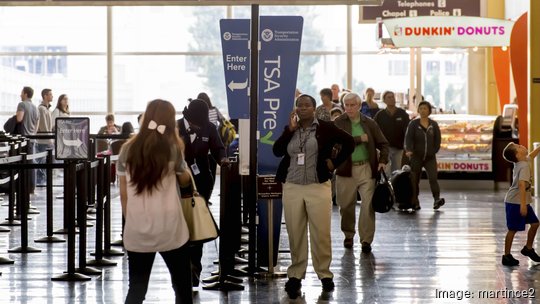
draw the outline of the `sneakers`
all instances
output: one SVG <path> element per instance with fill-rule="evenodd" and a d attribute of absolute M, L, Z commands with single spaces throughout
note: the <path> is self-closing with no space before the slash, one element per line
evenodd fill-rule
<path fill-rule="evenodd" d="M 334 291 L 335 285 L 332 278 L 324 278 L 322 279 L 321 279 L 323 291 L 328 292 Z"/>
<path fill-rule="evenodd" d="M 352 239 L 354 238 L 345 238 L 343 242 L 343 245 L 344 247 L 349 249 L 353 247 L 354 240 Z"/>
<path fill-rule="evenodd" d="M 440 198 L 436 200 L 435 200 L 433 205 L 433 209 L 437 210 L 438 209 L 445 204 L 445 200 L 444 198 Z"/>
<path fill-rule="evenodd" d="M 519 261 L 512 256 L 512 254 L 502 255 L 502 264 L 506 266 L 517 266 L 519 265 Z M 523 254 L 523 249 L 522 252 Z"/>
<path fill-rule="evenodd" d="M 285 290 L 287 293 L 290 299 L 296 299 L 300 294 L 301 284 L 301 280 L 293 277 L 291 277 L 285 285 Z M 323 283 L 323 289 L 324 287 L 324 281 Z"/>
<path fill-rule="evenodd" d="M 373 250 L 372 249 L 370 244 L 366 242 L 362 242 L 361 245 L 361 249 L 363 253 L 369 253 Z"/>
<path fill-rule="evenodd" d="M 528 257 L 533 261 L 536 262 L 540 262 L 540 255 L 539 257 L 533 248 L 529 249 L 528 249 L 525 245 L 521 251 L 521 254 Z"/>

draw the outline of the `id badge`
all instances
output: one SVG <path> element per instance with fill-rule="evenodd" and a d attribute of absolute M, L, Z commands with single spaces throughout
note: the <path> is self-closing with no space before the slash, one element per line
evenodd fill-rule
<path fill-rule="evenodd" d="M 297 154 L 297 165 L 305 165 L 305 155 L 304 153 L 301 153 Z"/>
<path fill-rule="evenodd" d="M 200 174 L 200 171 L 196 163 L 195 163 L 191 165 L 191 169 L 194 175 L 196 175 Z"/>

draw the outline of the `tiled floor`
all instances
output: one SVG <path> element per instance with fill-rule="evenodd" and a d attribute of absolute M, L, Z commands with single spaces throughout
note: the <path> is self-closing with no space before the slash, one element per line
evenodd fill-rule
<path fill-rule="evenodd" d="M 518 234 L 515 240 L 514 255 L 522 262 L 519 267 L 510 268 L 499 265 L 506 227 L 504 217 L 503 192 L 473 190 L 461 191 L 443 191 L 447 204 L 438 211 L 431 210 L 431 198 L 424 190 L 422 210 L 414 214 L 392 211 L 386 214 L 377 214 L 377 230 L 372 254 L 360 254 L 357 237 L 355 246 L 351 251 L 342 247 L 343 238 L 339 228 L 339 210 L 334 206 L 332 219 L 333 247 L 333 260 L 331 268 L 335 276 L 336 289 L 331 293 L 323 293 L 319 282 L 311 266 L 303 283 L 302 296 L 292 303 L 540 303 L 540 268 L 518 253 L 525 241 L 525 233 Z M 128 287 L 127 260 L 126 256 L 112 258 L 119 265 L 103 269 L 102 275 L 92 276 L 91 281 L 70 283 L 51 281 L 51 277 L 61 274 L 66 268 L 66 243 L 46 244 L 31 241 L 45 234 L 45 214 L 44 191 L 40 188 L 32 202 L 42 213 L 33 216 L 29 224 L 30 245 L 42 249 L 40 253 L 19 254 L 7 253 L 7 249 L 20 245 L 20 227 L 11 227 L 12 232 L 0 232 L 0 257 L 8 257 L 16 261 L 14 265 L 0 265 L 0 303 L 123 303 Z M 283 289 L 286 278 L 268 279 L 244 278 L 245 291 L 226 292 L 199 290 L 194 297 L 195 303 L 288 303 L 289 299 Z M 146 303 L 174 303 L 174 297 L 168 273 L 161 258 L 156 258 Z M 216 243 L 205 244 L 203 278 L 217 268 L 211 262 L 217 258 Z M 121 225 L 118 189 L 113 185 L 113 239 L 118 238 Z M 55 230 L 62 226 L 62 200 L 55 200 Z M 285 270 L 290 261 L 289 253 L 280 253 L 278 270 Z M 94 228 L 89 228 L 89 252 L 93 250 Z M 280 249 L 287 249 L 286 234 L 282 233 Z M 518 298 L 515 292 L 533 294 L 534 298 Z M 5 218 L 8 207 L 0 207 L 0 217 Z M 217 203 L 212 206 L 214 214 L 219 215 Z M 55 188 L 55 195 L 61 194 L 61 188 Z M 467 291 L 472 298 L 464 298 Z M 538 210 L 538 201 L 533 206 Z"/>

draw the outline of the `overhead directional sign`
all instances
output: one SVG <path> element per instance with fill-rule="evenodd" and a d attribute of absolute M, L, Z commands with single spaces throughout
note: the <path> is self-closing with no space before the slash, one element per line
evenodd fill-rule
<path fill-rule="evenodd" d="M 232 118 L 236 118 L 249 119 L 249 88 L 250 56 L 249 46 L 250 36 L 250 19 L 221 19 L 220 24 L 223 60 L 225 76 L 225 80 L 227 85 L 227 95 L 229 115 Z"/>
<path fill-rule="evenodd" d="M 89 118 L 85 117 L 78 118 L 64 117 L 57 117 L 55 124 L 56 128 L 55 141 L 56 158 L 63 160 L 84 160 L 89 159 Z"/>
<path fill-rule="evenodd" d="M 481 16 L 481 7 L 480 0 L 396 0 L 388 0 L 379 6 L 360 6 L 360 22 L 372 22 L 379 18 L 385 19 L 390 18 L 415 17 L 422 16 Z"/>

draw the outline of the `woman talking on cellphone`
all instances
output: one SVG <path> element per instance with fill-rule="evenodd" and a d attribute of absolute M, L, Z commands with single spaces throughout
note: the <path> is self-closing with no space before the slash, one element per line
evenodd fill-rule
<path fill-rule="evenodd" d="M 126 220 L 123 236 L 124 246 L 128 252 L 129 272 L 129 288 L 125 303 L 140 303 L 144 301 L 156 252 L 159 252 L 168 267 L 176 297 L 175 303 L 192 303 L 191 268 L 187 242 L 190 235 L 183 214 L 177 188 L 177 178 L 182 189 L 189 186 L 191 181 L 187 165 L 184 159 L 184 144 L 180 138 L 176 129 L 175 110 L 172 104 L 167 101 L 158 99 L 150 102 L 143 116 L 141 127 L 138 134 L 128 140 L 122 147 L 119 155 L 118 168 L 122 212 Z"/>
<path fill-rule="evenodd" d="M 297 298 L 301 287 L 301 281 L 305 276 L 308 260 L 308 225 L 313 265 L 314 269 L 322 283 L 323 291 L 330 291 L 334 290 L 333 274 L 330 270 L 330 264 L 332 259 L 331 244 L 331 217 L 332 205 L 330 180 L 334 169 L 347 159 L 354 149 L 354 140 L 349 134 L 335 126 L 332 122 L 317 120 L 315 116 L 316 102 L 312 96 L 303 94 L 297 97 L 295 104 L 295 111 L 289 116 L 289 125 L 285 127 L 282 134 L 273 145 L 273 152 L 275 156 L 282 157 L 276 176 L 277 180 L 283 183 L 283 204 L 285 219 L 290 246 L 291 258 L 291 264 L 288 268 L 287 273 L 289 280 L 284 287 L 290 298 Z M 336 145 L 342 145 L 338 153 L 333 157 L 332 153 Z"/>

